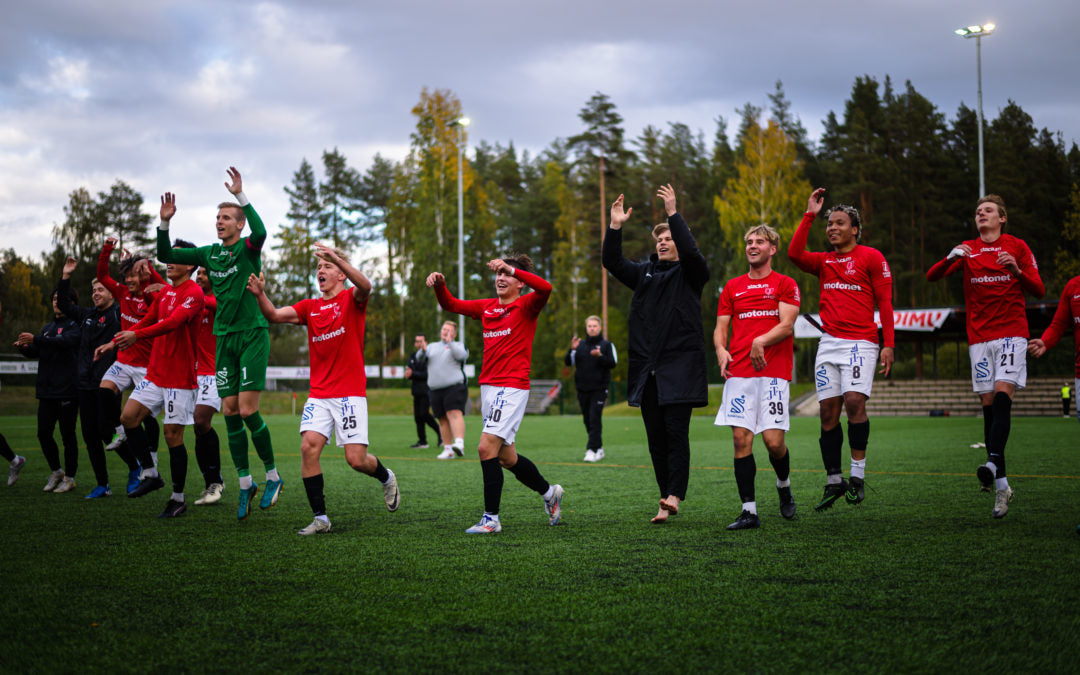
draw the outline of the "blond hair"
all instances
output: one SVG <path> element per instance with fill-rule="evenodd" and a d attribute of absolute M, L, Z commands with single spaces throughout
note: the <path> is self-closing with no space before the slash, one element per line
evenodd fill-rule
<path fill-rule="evenodd" d="M 231 208 L 236 210 L 238 214 L 236 220 L 242 225 L 246 223 L 246 217 L 244 212 L 242 206 L 234 202 L 223 202 L 218 205 L 218 209 L 220 210 L 224 208 Z"/>
<path fill-rule="evenodd" d="M 748 230 L 744 236 L 744 241 L 748 242 L 751 236 L 757 234 L 764 236 L 769 242 L 773 246 L 779 247 L 780 243 L 780 235 L 776 230 L 767 224 L 763 223 Z"/>

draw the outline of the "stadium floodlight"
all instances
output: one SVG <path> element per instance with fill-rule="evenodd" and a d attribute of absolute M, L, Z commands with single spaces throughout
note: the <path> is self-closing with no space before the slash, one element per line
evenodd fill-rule
<path fill-rule="evenodd" d="M 451 122 L 451 126 L 457 127 L 457 139 L 459 164 L 458 169 L 458 298 L 465 299 L 464 281 L 464 244 L 463 221 L 463 175 L 464 129 L 472 122 L 467 116 L 463 116 Z M 459 328 L 458 332 L 459 340 L 464 343 L 465 339 L 465 315 L 459 315 Z"/>
<path fill-rule="evenodd" d="M 978 198 L 986 195 L 983 134 L 983 122 L 981 72 L 981 38 L 992 34 L 996 27 L 995 23 L 986 23 L 981 25 L 975 25 L 956 29 L 954 33 L 966 39 L 975 38 L 977 55 L 978 126 L 977 130 L 978 138 L 979 193 Z"/>

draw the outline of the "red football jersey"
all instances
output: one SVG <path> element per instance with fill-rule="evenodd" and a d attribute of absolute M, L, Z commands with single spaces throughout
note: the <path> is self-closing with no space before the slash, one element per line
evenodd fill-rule
<path fill-rule="evenodd" d="M 891 297 L 892 282 L 890 269 L 883 255 L 875 248 L 859 245 L 845 255 L 832 252 L 810 252 L 805 250 L 810 226 L 816 216 L 807 212 L 790 242 L 788 254 L 793 263 L 802 270 L 819 276 L 820 295 L 820 315 L 824 331 L 831 336 L 844 339 L 878 342 L 877 328 L 874 319 L 875 301 L 880 317 L 884 347 L 894 347 L 894 318 Z"/>
<path fill-rule="evenodd" d="M 1073 333 L 1075 350 L 1075 377 L 1080 379 L 1080 275 L 1069 280 L 1066 284 L 1056 311 L 1051 323 L 1044 332 L 1041 338 L 1048 349 L 1054 347 L 1071 325 Z"/>
<path fill-rule="evenodd" d="M 473 300 L 459 300 L 451 294 L 444 284 L 435 286 L 435 291 L 440 305 L 445 309 L 472 318 L 481 320 L 484 339 L 483 360 L 479 383 L 483 385 L 503 386 L 526 390 L 530 389 L 531 353 L 539 314 L 549 299 L 552 288 L 551 284 L 542 278 L 523 270 L 517 269 L 514 276 L 534 290 L 503 306 L 497 298 Z"/>
<path fill-rule="evenodd" d="M 110 277 L 109 260 L 114 248 L 106 243 L 99 257 L 96 279 L 109 290 L 118 304 L 121 317 L 121 330 L 129 330 L 145 317 L 153 300 L 153 296 L 141 294 L 132 295 L 126 284 L 119 283 Z M 152 345 L 152 340 L 138 340 L 130 349 L 121 350 L 117 356 L 117 362 L 136 367 L 148 367 Z M 157 283 L 168 284 L 151 265 L 149 269 L 151 277 L 147 284 Z"/>
<path fill-rule="evenodd" d="M 766 277 L 761 279 L 751 279 L 747 274 L 731 279 L 723 288 L 718 305 L 717 316 L 731 316 L 731 333 L 727 348 L 732 357 L 728 370 L 734 377 L 761 377 L 778 378 L 790 381 L 792 372 L 794 339 L 793 334 L 781 341 L 765 348 L 766 368 L 759 372 L 751 365 L 750 352 L 753 339 L 768 332 L 779 324 L 779 306 L 781 302 L 799 307 L 800 296 L 797 284 L 789 277 L 774 271 Z"/>
<path fill-rule="evenodd" d="M 366 396 L 366 379 L 363 349 L 367 298 L 357 303 L 352 288 L 347 288 L 331 299 L 316 298 L 303 300 L 292 306 L 298 315 L 302 324 L 307 326 L 310 363 L 310 397 L 315 398 L 339 398 L 349 396 Z"/>
<path fill-rule="evenodd" d="M 216 336 L 213 332 L 217 305 L 215 296 L 211 294 L 204 294 L 204 307 L 200 317 L 197 344 L 197 357 L 198 361 L 197 376 L 216 375 L 215 361 L 216 357 Z"/>
<path fill-rule="evenodd" d="M 197 340 L 200 316 L 204 303 L 204 295 L 197 283 L 190 279 L 176 287 L 170 286 L 158 292 L 144 319 L 131 328 L 139 340 L 154 338 L 146 378 L 161 388 L 193 389 L 197 387 L 196 373 L 197 365 Z"/>
<path fill-rule="evenodd" d="M 969 345 L 1007 337 L 1029 338 L 1029 330 L 1026 317 L 1024 291 L 1041 298 L 1046 293 L 1034 256 L 1024 241 L 1009 234 L 1003 234 L 990 245 L 978 238 L 963 242 L 971 248 L 971 255 L 937 262 L 927 273 L 928 280 L 936 281 L 963 268 L 967 331 Z M 1021 271 L 1021 278 L 1014 277 L 997 259 L 1000 252 L 1008 252 L 1015 258 Z"/>

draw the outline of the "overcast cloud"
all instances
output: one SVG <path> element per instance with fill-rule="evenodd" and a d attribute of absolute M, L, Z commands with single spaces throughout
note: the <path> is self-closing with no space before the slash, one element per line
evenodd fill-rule
<path fill-rule="evenodd" d="M 631 139 L 647 124 L 685 123 L 711 137 L 719 114 L 737 126 L 737 109 L 748 101 L 764 106 L 775 81 L 781 78 L 794 110 L 815 139 L 829 110 L 840 112 L 856 76 L 867 74 L 902 87 L 907 79 L 951 119 L 960 103 L 976 105 L 975 44 L 951 34 L 954 27 L 994 21 L 999 31 L 983 40 L 984 108 L 989 119 L 1011 98 L 1033 116 L 1036 126 L 1061 132 L 1067 145 L 1080 141 L 1080 39 L 1080 4 L 1074 0 L 1036 0 L 1027 3 L 911 0 L 727 3 L 704 1 L 641 2 L 464 0 L 454 3 L 419 0 L 379 3 L 322 1 L 242 2 L 140 2 L 76 3 L 41 0 L 8 8 L 0 28 L 0 245 L 34 257 L 50 247 L 51 226 L 61 221 L 68 194 L 79 186 L 103 192 L 119 177 L 145 195 L 149 211 L 166 189 L 179 195 L 175 235 L 209 244 L 215 204 L 228 196 L 223 187 L 227 165 L 242 169 L 247 192 L 273 233 L 288 204 L 283 189 L 304 156 L 318 167 L 322 150 L 337 147 L 362 171 L 376 152 L 398 160 L 405 155 L 414 121 L 409 112 L 423 87 L 452 89 L 473 121 L 469 137 L 537 152 L 552 141 L 581 131 L 577 112 L 596 90 L 613 97 Z"/>

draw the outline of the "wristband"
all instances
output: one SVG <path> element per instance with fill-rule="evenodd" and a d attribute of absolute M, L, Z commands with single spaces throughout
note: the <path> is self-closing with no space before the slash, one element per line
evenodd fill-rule
<path fill-rule="evenodd" d="M 170 230 L 169 229 L 169 221 L 167 220 L 161 219 L 159 225 L 159 230 L 166 231 Z"/>
<path fill-rule="evenodd" d="M 957 247 L 950 252 L 946 259 L 951 260 L 958 257 L 964 257 L 966 254 L 961 248 Z"/>

